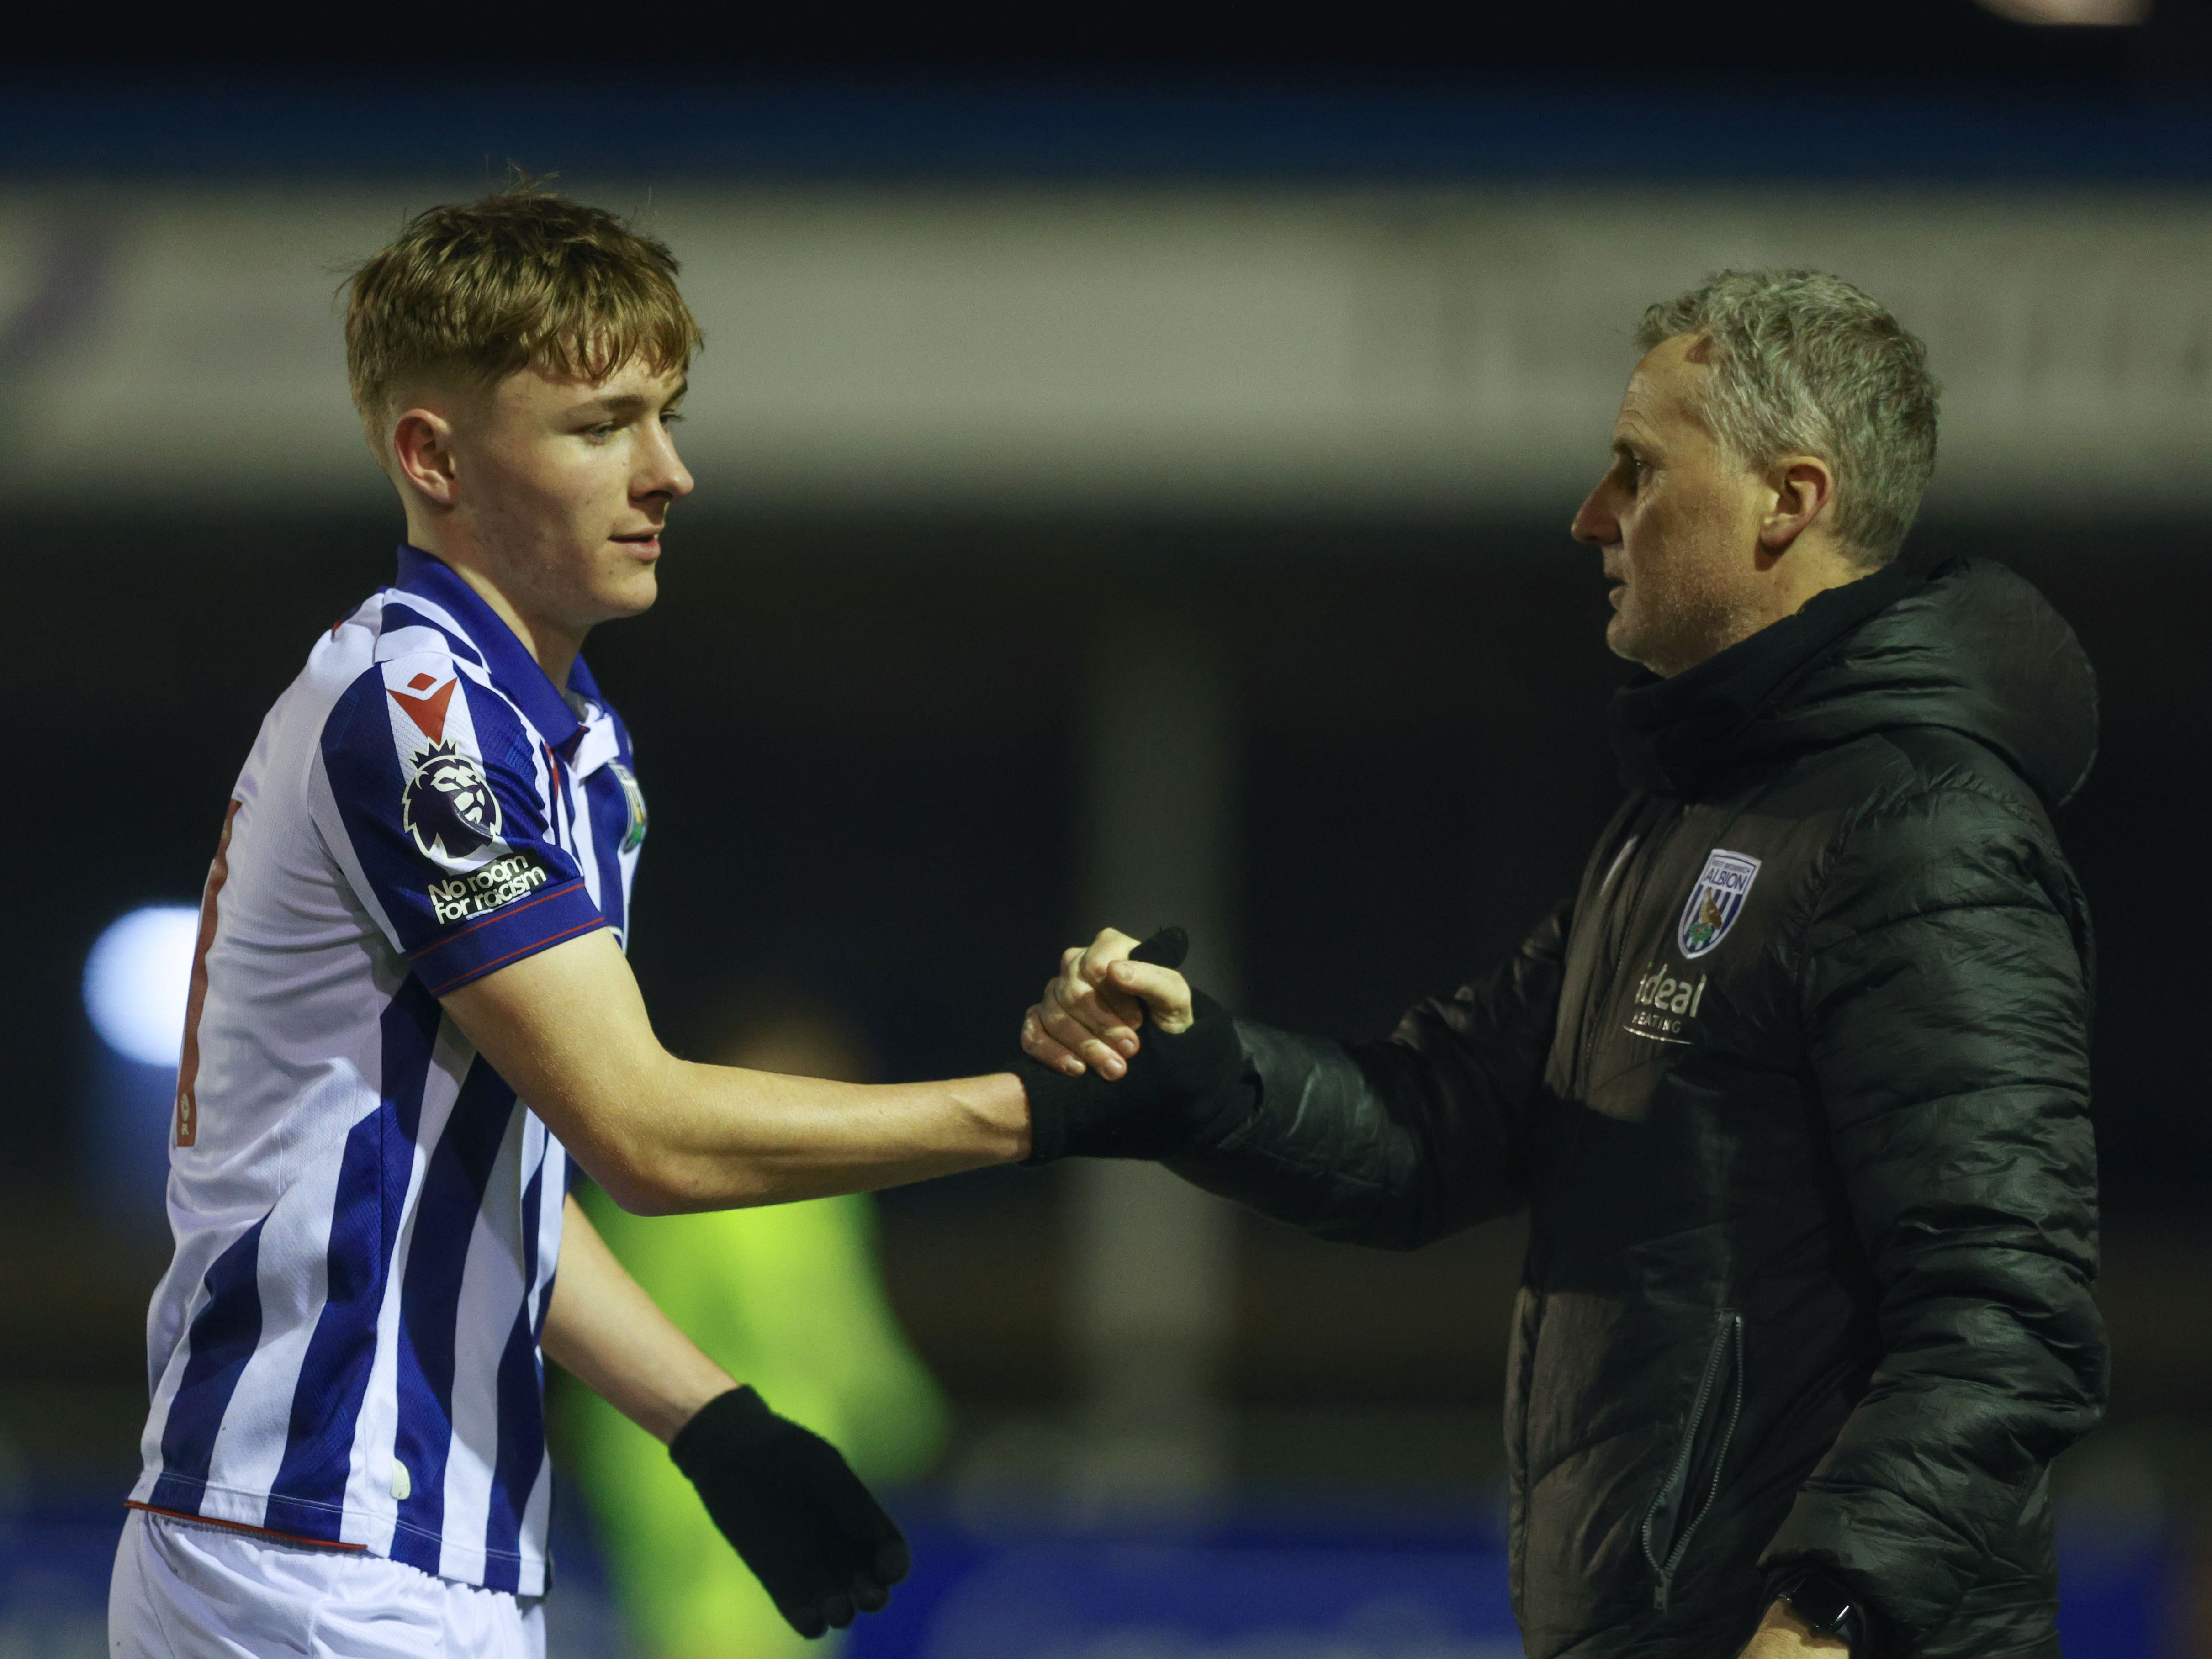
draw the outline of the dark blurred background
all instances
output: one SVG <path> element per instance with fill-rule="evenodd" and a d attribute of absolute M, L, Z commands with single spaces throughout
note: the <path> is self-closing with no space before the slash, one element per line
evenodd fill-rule
<path fill-rule="evenodd" d="M 88 1559 L 37 1556 L 37 1539 L 112 1523 L 144 1401 L 143 1304 L 167 1256 L 157 1194 L 166 1074 L 88 1018 L 88 957 L 127 912 L 195 902 L 231 778 L 316 632 L 387 577 L 401 520 L 351 422 L 331 292 L 412 210 L 494 187 L 520 165 L 669 238 L 709 337 L 682 438 L 701 488 L 676 514 L 658 610 L 595 638 L 587 654 L 635 731 L 653 817 L 631 954 L 665 1036 L 699 1053 L 748 986 L 841 1009 L 890 1078 L 994 1070 L 1060 947 L 1106 924 L 1194 923 L 1203 975 L 1257 1018 L 1342 1035 L 1383 1030 L 1408 1001 L 1486 971 L 1570 884 L 1613 802 L 1601 580 L 1565 526 L 1600 465 L 1638 310 L 1727 264 L 1815 264 L 1867 286 L 1927 337 L 1947 390 L 1944 462 L 1914 547 L 2014 563 L 2074 621 L 2101 674 L 2103 755 L 2059 827 L 2096 908 L 2100 947 L 2098 1099 L 2116 1371 L 2112 1427 L 2068 1461 L 2070 1652 L 2207 1652 L 2194 1516 L 2212 1510 L 2212 1236 L 2199 1192 L 2212 1147 L 2187 1032 L 2205 1018 L 2206 609 L 2212 602 L 2212 33 L 2178 0 L 1923 0 L 1807 12 L 1719 4 L 1362 10 L 1355 16 L 894 15 L 452 20 L 434 46 L 295 19 L 26 29 L 0 68 L 0 475 L 13 627 L 0 678 L 24 727 L 27 787 L 0 833 L 21 877 L 6 977 L 0 1261 L 0 1638 L 97 1653 Z M 1233 1553 L 1293 1514 L 1334 1517 L 1299 1548 L 1438 1551 L 1487 1572 L 1504 1336 L 1519 1244 L 1507 1223 L 1401 1258 L 1324 1247 L 1131 1171 L 985 1173 L 884 1197 L 882 1263 L 895 1310 L 954 1407 L 951 1446 L 912 1510 L 976 1574 L 993 1526 L 1173 1525 Z M 982 1640 L 933 1601 L 884 1644 L 952 1656 Z M 1474 1601 L 1443 1618 L 1466 1654 L 1506 1650 Z M 616 1651 L 619 1629 L 578 1618 L 569 1651 Z"/>

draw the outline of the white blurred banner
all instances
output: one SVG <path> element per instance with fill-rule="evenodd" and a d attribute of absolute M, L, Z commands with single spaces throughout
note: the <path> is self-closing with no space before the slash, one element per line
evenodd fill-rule
<path fill-rule="evenodd" d="M 1796 264 L 1832 270 L 1872 291 L 1927 338 L 1947 391 L 1937 501 L 1955 509 L 2040 513 L 2118 505 L 2162 513 L 2212 505 L 2212 200 L 2193 196 L 1612 191 L 904 191 L 662 192 L 648 203 L 605 198 L 673 244 L 708 339 L 681 441 L 708 499 L 803 511 L 861 505 L 1232 512 L 1316 509 L 1565 515 L 1601 465 L 1639 309 L 1723 265 Z M 372 252 L 426 197 L 352 185 L 302 190 L 0 191 L 0 384 L 15 441 L 0 447 L 0 492 L 15 501 L 291 506 L 374 501 L 380 490 L 346 399 L 334 291 L 346 265 Z"/>

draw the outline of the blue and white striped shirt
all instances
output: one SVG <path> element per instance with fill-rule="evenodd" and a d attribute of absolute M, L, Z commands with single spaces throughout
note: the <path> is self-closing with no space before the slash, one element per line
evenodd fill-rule
<path fill-rule="evenodd" d="M 562 1146 L 445 1017 L 438 996 L 548 946 L 605 926 L 625 939 L 629 892 L 646 823 L 626 734 L 580 660 L 558 690 L 489 605 L 450 568 L 408 547 L 396 581 L 333 629 L 266 718 L 234 790 L 204 899 L 172 1146 L 168 1205 L 176 1253 L 149 1311 L 151 1407 L 134 1504 L 388 1556 L 448 1579 L 532 1595 L 544 1591 L 550 1479 L 543 1431 L 541 1333 L 559 1252 L 568 1160 Z"/>

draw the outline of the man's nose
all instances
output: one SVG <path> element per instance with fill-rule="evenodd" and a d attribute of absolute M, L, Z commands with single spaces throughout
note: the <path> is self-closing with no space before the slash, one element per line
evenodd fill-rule
<path fill-rule="evenodd" d="M 1602 500 L 1605 491 L 1601 483 L 1586 497 L 1571 522 L 1570 535 L 1577 542 L 1594 547 L 1603 547 L 1620 540 L 1618 520 Z"/>

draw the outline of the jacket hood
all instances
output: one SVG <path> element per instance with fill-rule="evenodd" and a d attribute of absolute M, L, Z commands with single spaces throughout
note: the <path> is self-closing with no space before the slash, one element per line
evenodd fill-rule
<path fill-rule="evenodd" d="M 2054 809 L 2072 798 L 2086 781 L 2097 752 L 2097 696 L 2094 670 L 2069 624 L 2027 580 L 1994 561 L 1954 559 L 1929 568 L 1901 561 L 1872 575 L 1817 596 L 1801 611 L 1671 680 L 1644 674 L 1616 695 L 1612 711 L 1614 748 L 1629 787 L 1692 797 L 1723 775 L 1885 731 L 1934 726 L 1962 734 L 1996 752 Z"/>

